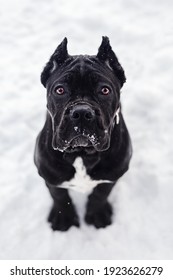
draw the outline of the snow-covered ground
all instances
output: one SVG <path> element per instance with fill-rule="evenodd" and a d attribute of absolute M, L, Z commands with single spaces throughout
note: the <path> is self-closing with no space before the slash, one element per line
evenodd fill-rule
<path fill-rule="evenodd" d="M 0 17 L 0 83 L 1 89 L 0 100 L 0 259 L 173 259 L 173 102 L 173 21 L 172 17 L 173 7 L 173 0 L 149 0 L 89 0 L 85 1 L 75 0 L 5 0 L 1 0 Z M 72 193 L 81 217 L 81 229 L 72 227 L 67 233 L 52 232 L 46 220 L 52 201 L 42 179 L 38 176 L 33 161 L 33 152 L 36 136 L 44 123 L 46 99 L 45 89 L 40 85 L 39 76 L 42 68 L 57 45 L 67 36 L 69 41 L 68 48 L 70 54 L 96 54 L 102 35 L 106 35 L 110 37 L 111 44 L 124 68 L 127 76 L 127 82 L 122 91 L 122 99 L 124 115 L 133 141 L 134 152 L 130 169 L 113 190 L 110 199 L 114 206 L 113 224 L 107 228 L 98 230 L 91 226 L 87 226 L 83 221 L 86 198 L 82 193 Z"/>

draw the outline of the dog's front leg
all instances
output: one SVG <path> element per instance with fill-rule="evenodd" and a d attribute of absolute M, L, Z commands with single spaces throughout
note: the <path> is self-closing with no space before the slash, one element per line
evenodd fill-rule
<path fill-rule="evenodd" d="M 51 224 L 52 229 L 54 230 L 65 231 L 69 229 L 72 225 L 79 227 L 79 222 L 77 214 L 71 199 L 69 195 L 67 190 L 62 188 L 58 188 L 53 185 L 46 183 L 49 189 L 51 195 L 53 199 L 54 203 L 49 215 L 48 220 Z"/>
<path fill-rule="evenodd" d="M 93 192 L 89 195 L 88 200 L 85 218 L 85 220 L 88 224 L 92 224 L 97 228 L 103 228 L 111 224 L 112 208 L 110 204 L 107 200 L 108 196 L 110 193 L 115 183 L 103 183 L 101 184 L 100 184 L 95 187 Z"/>

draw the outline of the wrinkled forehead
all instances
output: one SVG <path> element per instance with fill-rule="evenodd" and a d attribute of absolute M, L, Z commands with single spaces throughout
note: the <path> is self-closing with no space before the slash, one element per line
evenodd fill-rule
<path fill-rule="evenodd" d="M 69 58 L 59 69 L 55 69 L 55 70 L 50 79 L 50 83 L 54 82 L 65 83 L 63 82 L 73 85 L 77 84 L 78 86 L 79 87 L 92 85 L 93 86 L 99 82 L 99 81 L 107 83 L 113 83 L 114 76 L 112 71 L 109 67 L 102 63 L 94 56 L 81 55 L 79 56 L 74 56 Z"/>

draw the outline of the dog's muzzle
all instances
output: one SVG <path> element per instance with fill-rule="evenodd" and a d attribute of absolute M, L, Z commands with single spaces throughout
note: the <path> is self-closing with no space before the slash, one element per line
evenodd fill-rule
<path fill-rule="evenodd" d="M 60 124 L 56 127 L 56 122 L 54 119 L 54 128 L 52 145 L 55 150 L 71 152 L 85 150 L 89 152 L 99 151 L 106 150 L 108 147 L 109 142 L 108 131 L 104 127 L 104 122 L 100 110 L 92 105 L 84 102 L 77 103 L 68 105 L 63 114 Z"/>

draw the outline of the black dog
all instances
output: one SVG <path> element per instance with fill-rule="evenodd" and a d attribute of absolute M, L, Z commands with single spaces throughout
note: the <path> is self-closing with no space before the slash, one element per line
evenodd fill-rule
<path fill-rule="evenodd" d="M 128 169 L 132 151 L 130 138 L 121 112 L 120 97 L 120 90 L 126 80 L 124 71 L 111 47 L 107 37 L 103 37 L 101 45 L 96 56 L 81 55 L 77 56 L 70 56 L 67 51 L 67 39 L 65 38 L 55 51 L 41 74 L 41 82 L 47 90 L 47 115 L 45 124 L 37 139 L 34 159 L 39 173 L 44 179 L 53 199 L 54 203 L 48 219 L 51 224 L 53 230 L 59 230 L 64 231 L 70 228 L 72 225 L 79 226 L 79 220 L 74 206 L 66 188 L 75 189 L 75 186 L 83 191 L 88 187 L 89 189 L 94 188 L 88 199 L 85 220 L 88 224 L 92 224 L 97 228 L 105 227 L 111 223 L 112 208 L 107 200 L 108 196 L 116 182 Z M 75 184 L 75 179 L 79 176 L 80 182 Z M 85 184 L 85 180 L 90 178 L 91 182 Z"/>

